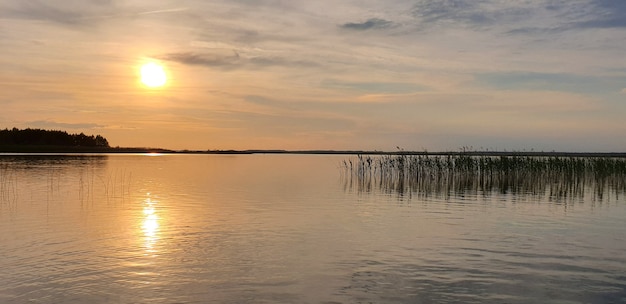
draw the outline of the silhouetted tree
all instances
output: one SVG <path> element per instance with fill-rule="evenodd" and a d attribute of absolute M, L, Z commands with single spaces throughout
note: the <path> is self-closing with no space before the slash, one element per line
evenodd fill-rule
<path fill-rule="evenodd" d="M 22 129 L 13 128 L 9 130 L 9 129 L 0 130 L 0 145 L 45 145 L 68 146 L 99 147 L 110 147 L 107 139 L 100 135 L 85 135 L 84 133 L 76 134 L 68 134 L 67 132 L 58 130 L 26 129 Z"/>

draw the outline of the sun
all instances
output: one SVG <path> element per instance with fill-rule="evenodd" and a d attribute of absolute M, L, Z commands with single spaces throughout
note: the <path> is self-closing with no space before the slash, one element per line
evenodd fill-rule
<path fill-rule="evenodd" d="M 160 65 L 154 62 L 150 62 L 145 64 L 141 66 L 140 72 L 141 78 L 141 82 L 145 85 L 152 88 L 156 88 L 165 85 L 167 78 L 164 68 Z"/>

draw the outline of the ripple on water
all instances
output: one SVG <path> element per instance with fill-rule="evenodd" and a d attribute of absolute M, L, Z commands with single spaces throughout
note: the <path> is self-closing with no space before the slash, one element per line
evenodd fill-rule
<path fill-rule="evenodd" d="M 372 261 L 363 261 L 352 263 L 353 271 L 347 284 L 338 290 L 338 295 L 347 295 L 360 301 L 392 303 L 537 303 L 556 301 L 563 303 L 621 303 L 626 297 L 626 284 L 623 276 L 600 269 L 565 263 L 539 263 L 530 260 L 525 262 L 511 263 L 508 253 L 501 253 L 505 258 L 493 257 L 479 260 L 475 258 L 471 261 L 460 259 L 416 259 L 411 263 L 383 263 Z M 553 258 L 537 255 L 533 259 Z"/>
<path fill-rule="evenodd" d="M 15 202 L 0 209 L 0 303 L 450 303 L 626 303 L 626 269 L 624 220 L 626 213 L 623 199 L 614 201 L 567 201 L 518 193 L 445 192 L 415 193 L 386 189 L 345 190 L 335 182 L 337 168 L 324 159 L 305 156 L 274 157 L 266 156 L 232 157 L 173 155 L 165 157 L 109 156 L 95 164 L 58 161 L 52 175 L 48 166 L 19 171 L 14 182 L 21 187 Z M 124 180 L 124 193 L 118 180 Z"/>

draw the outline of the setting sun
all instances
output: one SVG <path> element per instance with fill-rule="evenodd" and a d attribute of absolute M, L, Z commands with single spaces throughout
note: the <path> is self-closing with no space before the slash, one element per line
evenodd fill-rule
<path fill-rule="evenodd" d="M 141 66 L 140 74 L 141 76 L 141 82 L 146 86 L 154 88 L 163 86 L 166 82 L 167 78 L 165 71 L 162 66 L 152 62 L 151 63 L 147 63 Z"/>

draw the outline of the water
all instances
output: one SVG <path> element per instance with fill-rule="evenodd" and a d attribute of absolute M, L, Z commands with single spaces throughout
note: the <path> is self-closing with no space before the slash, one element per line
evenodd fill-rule
<path fill-rule="evenodd" d="M 570 197 L 554 196 L 548 186 L 543 193 L 460 191 L 389 188 L 385 183 L 359 181 L 339 168 L 345 156 L 277 155 L 102 155 L 94 156 L 0 156 L 0 303 L 626 303 L 626 204 L 622 190 L 607 188 L 601 197 L 592 185 Z"/>

